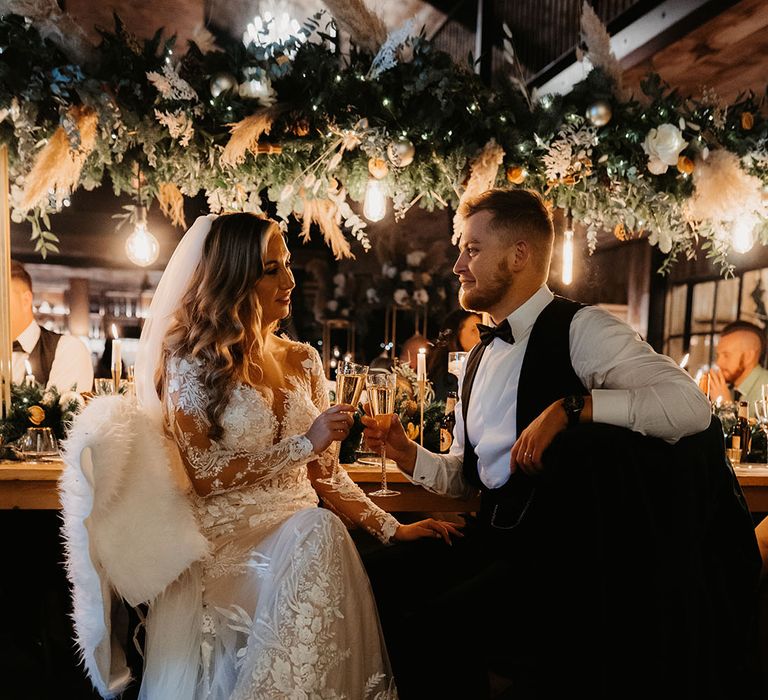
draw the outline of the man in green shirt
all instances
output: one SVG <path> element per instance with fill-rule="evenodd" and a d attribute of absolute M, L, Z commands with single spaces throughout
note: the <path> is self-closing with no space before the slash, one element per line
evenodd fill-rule
<path fill-rule="evenodd" d="M 760 364 L 765 353 L 766 339 L 765 330 L 747 321 L 736 321 L 729 324 L 722 330 L 716 352 L 717 367 L 710 370 L 709 396 L 714 402 L 719 396 L 724 401 L 746 400 L 749 404 L 751 413 L 754 413 L 754 401 L 762 399 L 762 386 L 768 383 L 768 371 Z"/>

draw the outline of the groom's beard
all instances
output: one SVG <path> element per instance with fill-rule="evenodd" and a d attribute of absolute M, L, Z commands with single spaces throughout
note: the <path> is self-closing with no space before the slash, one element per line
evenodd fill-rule
<path fill-rule="evenodd" d="M 491 279 L 483 285 L 482 289 L 478 289 L 477 282 L 473 288 L 469 290 L 459 289 L 459 303 L 466 311 L 485 312 L 497 306 L 508 292 L 512 284 L 512 277 L 507 263 L 504 259 L 499 264 Z"/>

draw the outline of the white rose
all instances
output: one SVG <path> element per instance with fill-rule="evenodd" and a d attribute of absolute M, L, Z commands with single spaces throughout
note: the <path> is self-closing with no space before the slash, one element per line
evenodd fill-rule
<path fill-rule="evenodd" d="M 642 145 L 644 152 L 649 156 L 648 169 L 655 174 L 664 174 L 669 166 L 676 165 L 680 152 L 689 144 L 684 139 L 680 130 L 673 124 L 666 123 L 661 125 L 656 129 L 650 129 Z"/>
<path fill-rule="evenodd" d="M 406 305 L 409 300 L 409 296 L 408 292 L 404 289 L 398 289 L 393 293 L 393 298 L 396 304 L 401 305 Z"/>
<path fill-rule="evenodd" d="M 391 265 L 384 264 L 382 267 L 382 274 L 386 277 L 392 279 L 396 277 L 397 273 L 397 268 Z"/>
<path fill-rule="evenodd" d="M 409 266 L 414 267 L 418 267 L 426 256 L 426 252 L 421 250 L 416 250 L 409 253 L 406 257 L 406 261 Z"/>
<path fill-rule="evenodd" d="M 418 305 L 426 305 L 429 301 L 429 296 L 428 292 L 424 289 L 416 289 L 413 295 L 414 302 Z"/>
<path fill-rule="evenodd" d="M 329 311 L 333 312 L 337 311 L 339 306 L 338 302 L 334 300 L 331 300 L 326 303 L 326 307 Z"/>
<path fill-rule="evenodd" d="M 400 279 L 405 282 L 412 282 L 414 279 L 414 275 L 412 271 L 410 270 L 404 270 L 400 275 Z"/>

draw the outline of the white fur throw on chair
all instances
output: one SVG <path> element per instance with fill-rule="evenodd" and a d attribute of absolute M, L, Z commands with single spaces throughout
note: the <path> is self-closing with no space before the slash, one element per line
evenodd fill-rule
<path fill-rule="evenodd" d="M 119 695 L 131 679 L 121 646 L 113 632 L 113 614 L 122 608 L 115 596 L 124 598 L 130 605 L 149 603 L 194 562 L 207 553 L 207 542 L 200 532 L 188 497 L 179 486 L 172 473 L 173 445 L 137 406 L 122 397 L 100 397 L 91 401 L 74 422 L 63 450 L 65 468 L 59 483 L 67 557 L 67 572 L 73 588 L 73 617 L 78 645 L 89 677 L 102 697 L 109 698 Z"/>

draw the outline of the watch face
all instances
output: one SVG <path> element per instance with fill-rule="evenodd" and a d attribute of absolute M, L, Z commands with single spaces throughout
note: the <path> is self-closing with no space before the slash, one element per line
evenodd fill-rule
<path fill-rule="evenodd" d="M 575 426 L 579 421 L 580 415 L 584 405 L 583 397 L 576 395 L 567 396 L 563 401 L 563 406 L 566 414 L 569 428 Z"/>
<path fill-rule="evenodd" d="M 564 401 L 564 408 L 568 414 L 578 414 L 583 408 L 584 404 L 584 400 L 582 396 L 573 395 L 565 398 Z"/>

